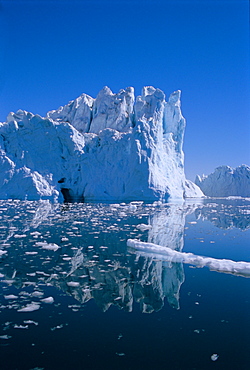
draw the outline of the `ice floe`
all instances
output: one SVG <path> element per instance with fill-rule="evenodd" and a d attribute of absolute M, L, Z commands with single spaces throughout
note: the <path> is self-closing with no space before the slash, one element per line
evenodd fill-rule
<path fill-rule="evenodd" d="M 34 302 L 30 304 L 29 304 L 26 306 L 16 311 L 19 312 L 30 312 L 35 311 L 39 309 L 40 309 L 40 305 L 38 303 L 34 303 Z"/>
<path fill-rule="evenodd" d="M 240 261 L 236 261 L 225 259 L 219 259 L 197 255 L 191 253 L 179 252 L 175 250 L 171 249 L 167 247 L 163 247 L 152 243 L 147 243 L 132 239 L 127 239 L 127 246 L 133 248 L 140 253 L 153 257 L 154 254 L 157 259 L 168 261 L 175 263 L 184 263 L 197 266 L 195 267 L 208 267 L 209 269 L 214 271 L 228 273 L 246 277 L 250 277 L 250 262 Z"/>
<path fill-rule="evenodd" d="M 42 299 L 41 298 L 41 302 L 48 304 L 50 304 L 54 303 L 54 298 L 50 296 L 51 297 L 49 297 Z"/>

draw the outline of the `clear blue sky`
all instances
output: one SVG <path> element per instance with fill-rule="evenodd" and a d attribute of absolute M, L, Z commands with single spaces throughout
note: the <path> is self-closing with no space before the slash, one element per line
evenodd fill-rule
<path fill-rule="evenodd" d="M 250 165 L 250 129 L 249 48 L 249 4 L 248 0 L 56 0 L 1 0 L 0 8 L 0 121 L 5 121 L 7 114 L 20 108 L 41 115 L 66 103 L 84 92 L 94 97 L 103 86 L 107 85 L 115 92 L 132 85 L 139 96 L 142 86 L 149 85 L 160 88 L 168 95 L 178 89 L 182 90 L 182 111 L 187 121 L 184 143 L 186 176 L 193 181 L 196 174 L 209 174 L 219 165 L 227 164 L 234 167 L 244 163 Z"/>

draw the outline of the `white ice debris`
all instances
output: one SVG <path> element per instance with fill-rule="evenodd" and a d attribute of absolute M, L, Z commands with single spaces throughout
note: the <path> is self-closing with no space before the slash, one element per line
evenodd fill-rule
<path fill-rule="evenodd" d="M 1 334 L 0 339 L 7 340 L 11 338 L 11 336 L 7 335 L 2 335 Z"/>
<path fill-rule="evenodd" d="M 16 311 L 19 312 L 30 312 L 35 311 L 39 309 L 40 309 L 40 305 L 38 303 L 34 302 L 32 303 L 31 303 L 24 307 Z"/>
<path fill-rule="evenodd" d="M 150 225 L 143 224 L 140 224 L 136 225 L 136 228 L 140 230 L 141 231 L 143 231 L 151 229 L 153 227 Z"/>
<path fill-rule="evenodd" d="M 216 361 L 219 357 L 219 355 L 217 354 L 213 354 L 212 356 L 211 354 L 211 359 L 212 361 Z"/>
<path fill-rule="evenodd" d="M 177 199 L 182 200 L 186 197 L 199 197 L 203 195 L 200 188 L 185 178 L 184 169 L 183 139 L 185 127 L 185 120 L 182 115 L 180 105 L 180 91 L 173 92 L 166 102 L 164 92 L 151 86 L 143 87 L 141 96 L 134 97 L 134 89 L 129 87 L 114 94 L 108 87 L 104 87 L 95 99 L 85 94 L 54 111 L 50 111 L 45 118 L 22 110 L 9 114 L 6 122 L 0 124 L 0 199 L 14 198 L 31 200 L 44 199 L 73 201 L 110 200 L 122 201 L 137 200 L 162 200 Z"/>
<path fill-rule="evenodd" d="M 48 304 L 50 304 L 54 303 L 54 299 L 51 295 L 50 297 L 47 297 L 43 299 L 41 299 L 41 302 Z"/>
<path fill-rule="evenodd" d="M 10 295 L 6 295 L 3 297 L 7 300 L 18 299 L 18 296 L 11 294 Z"/>
<path fill-rule="evenodd" d="M 36 326 L 38 325 L 38 323 L 32 320 L 24 320 L 23 322 L 26 324 L 32 324 Z"/>
<path fill-rule="evenodd" d="M 80 283 L 79 282 L 75 282 L 71 281 L 72 282 L 67 282 L 67 285 L 71 287 L 76 287 L 80 286 Z"/>
<path fill-rule="evenodd" d="M 54 243 L 41 242 L 37 242 L 36 241 L 35 246 L 39 246 L 43 248 L 42 249 L 50 250 L 55 251 L 56 251 L 61 247 L 59 246 L 58 245 Z"/>
<path fill-rule="evenodd" d="M 28 329 L 28 325 L 23 326 L 25 325 L 19 325 L 15 324 L 14 327 L 16 329 Z"/>
<path fill-rule="evenodd" d="M 195 267 L 207 267 L 211 270 L 219 272 L 228 273 L 246 277 L 250 277 L 250 262 L 239 261 L 235 261 L 224 259 L 219 259 L 197 255 L 190 253 L 179 252 L 175 250 L 165 247 L 151 243 L 147 243 L 132 239 L 127 239 L 127 245 L 140 253 L 149 255 L 158 259 L 176 263 L 184 263 L 197 266 Z"/>
<path fill-rule="evenodd" d="M 234 169 L 228 166 L 221 166 L 216 168 L 214 172 L 207 176 L 204 175 L 201 177 L 197 175 L 195 181 L 195 182 L 201 189 L 206 196 L 215 197 L 226 197 L 233 196 L 250 197 L 250 167 L 246 165 L 242 165 Z"/>
<path fill-rule="evenodd" d="M 60 324 L 60 325 L 55 326 L 57 327 L 52 327 L 50 330 L 52 331 L 63 328 L 64 324 Z"/>

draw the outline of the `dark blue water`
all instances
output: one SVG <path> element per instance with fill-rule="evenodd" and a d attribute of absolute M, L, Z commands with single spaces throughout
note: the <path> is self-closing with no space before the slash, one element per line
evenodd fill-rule
<path fill-rule="evenodd" d="M 52 204 L 48 202 L 0 202 L 0 228 L 1 250 L 7 252 L 0 257 L 0 370 L 44 369 L 48 370 L 69 369 L 250 369 L 249 337 L 250 333 L 250 279 L 230 274 L 219 273 L 208 269 L 163 261 L 157 255 L 149 257 L 127 247 L 126 242 L 129 237 L 151 242 L 177 250 L 217 258 L 250 261 L 250 200 L 216 200 L 197 203 L 163 205 L 138 203 L 109 205 L 101 204 Z"/>

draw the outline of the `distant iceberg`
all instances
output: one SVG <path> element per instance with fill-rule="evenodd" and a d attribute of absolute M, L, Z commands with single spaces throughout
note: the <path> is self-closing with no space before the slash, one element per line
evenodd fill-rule
<path fill-rule="evenodd" d="M 202 197 L 203 193 L 198 186 L 185 178 L 184 168 L 183 139 L 186 124 L 181 112 L 179 90 L 171 94 L 167 102 L 164 93 L 159 89 L 148 86 L 142 89 L 142 94 L 135 99 L 134 89 L 130 87 L 115 94 L 107 87 L 103 88 L 95 99 L 85 94 L 56 110 L 48 112 L 46 118 L 21 110 L 9 114 L 6 122 L 0 124 L 0 199 L 26 199 L 30 200 L 47 199 L 74 201 L 122 201 L 141 200 L 145 201 L 183 199 L 189 197 Z"/>
<path fill-rule="evenodd" d="M 216 168 L 214 172 L 207 176 L 204 175 L 201 177 L 197 175 L 195 180 L 195 184 L 200 187 L 200 188 L 206 196 L 215 197 L 224 197 L 233 196 L 250 197 L 250 167 L 246 165 L 242 165 L 234 169 L 229 166 L 221 166 Z"/>

